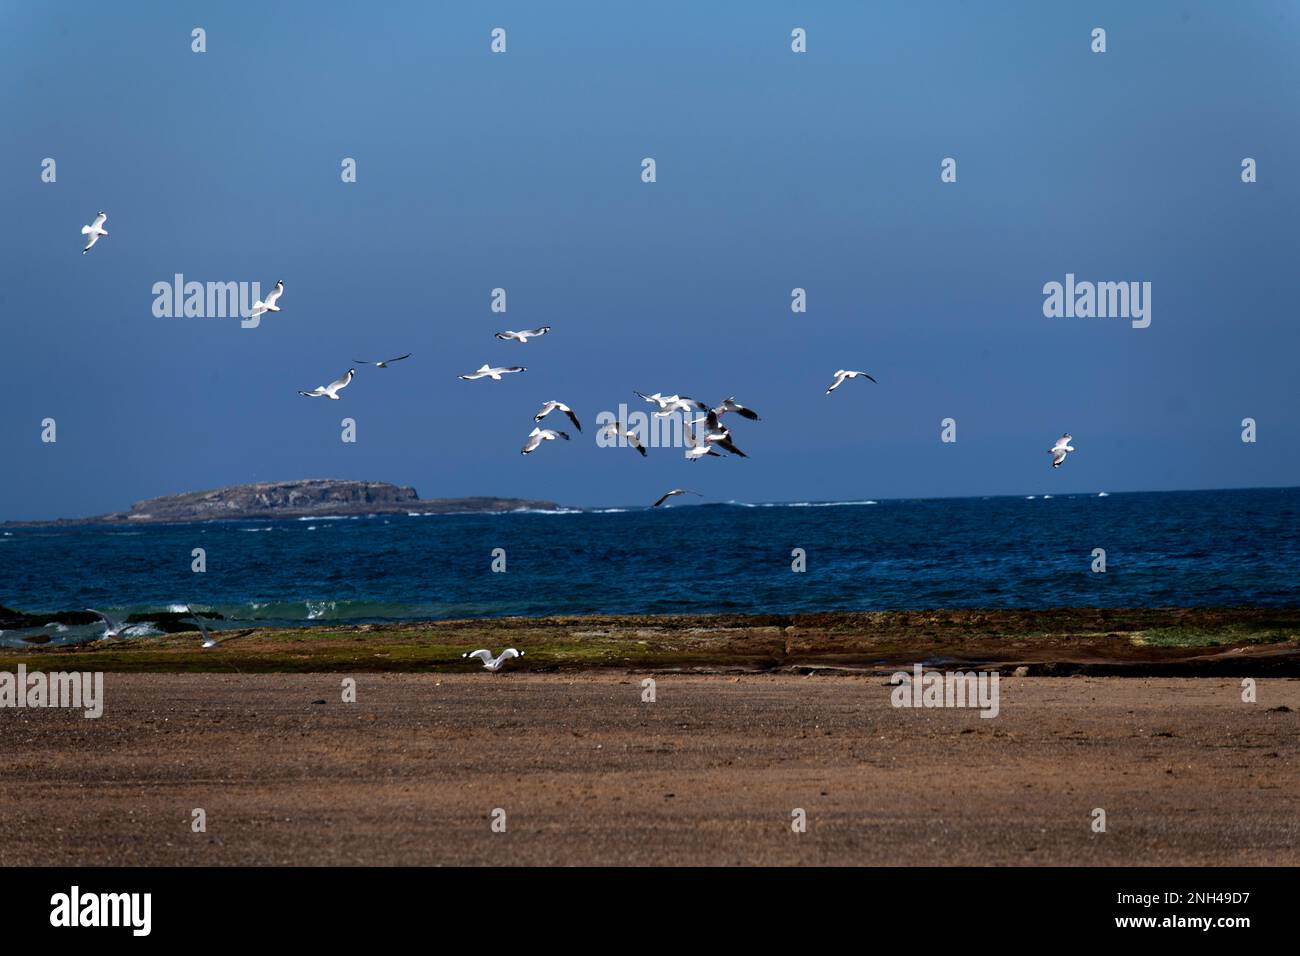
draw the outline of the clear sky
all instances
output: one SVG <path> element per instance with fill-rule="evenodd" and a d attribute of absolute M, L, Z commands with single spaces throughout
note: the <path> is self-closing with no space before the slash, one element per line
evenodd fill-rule
<path fill-rule="evenodd" d="M 1300 188 L 1300 6 L 1278 3 L 365 3 L 44 3 L 0 1 L 0 519 L 69 516 L 119 509 L 143 497 L 243 482 L 311 477 L 362 478 L 414 485 L 425 497 L 488 494 L 540 497 L 575 505 L 644 503 L 681 484 L 719 500 L 820 500 L 1300 484 L 1295 225 Z M 686 463 L 674 448 L 639 455 L 595 446 L 595 413 L 640 404 L 632 389 L 744 401 L 764 418 L 736 424 L 736 441 L 752 458 Z M 155 318 L 152 287 L 178 273 L 197 281 L 287 282 L 281 312 L 249 330 L 230 318 Z M 1044 317 L 1042 286 L 1069 273 L 1083 280 L 1152 282 L 1152 322 Z M 541 401 L 567 401 L 585 420 L 581 439 L 518 454 Z M 297 396 L 366 357 L 415 353 L 389 371 L 362 368 L 340 403 Z M 530 367 L 500 383 L 456 379 L 486 362 Z M 110 235 L 84 257 L 79 229 L 103 209 Z M 554 333 L 524 346 L 494 340 L 494 331 L 548 325 Z M 880 381 L 823 391 L 840 367 L 866 369 Z M 1056 472 L 1045 450 L 1067 429 L 1079 450 Z M 489 311 L 492 288 L 507 289 L 507 314 Z M 343 416 L 357 419 L 358 442 L 339 441 Z M 807 29 L 807 54 L 790 51 L 792 28 Z M 957 183 L 939 182 L 943 158 L 957 159 Z M 507 30 L 507 53 L 490 53 L 492 28 Z M 957 443 L 940 442 L 942 418 L 957 419 Z M 808 312 L 791 313 L 792 288 L 807 289 Z M 1242 158 L 1258 161 L 1258 183 L 1241 182 Z M 1242 418 L 1258 420 L 1258 442 L 1241 442 Z M 357 183 L 340 181 L 343 157 L 357 160 Z M 1107 52 L 1090 51 L 1093 27 L 1107 29 Z M 657 183 L 641 182 L 642 158 L 657 160 Z M 43 418 L 57 420 L 57 443 L 41 443 Z M 207 53 L 191 52 L 192 28 L 206 29 Z M 57 160 L 57 183 L 41 182 L 43 158 Z"/>

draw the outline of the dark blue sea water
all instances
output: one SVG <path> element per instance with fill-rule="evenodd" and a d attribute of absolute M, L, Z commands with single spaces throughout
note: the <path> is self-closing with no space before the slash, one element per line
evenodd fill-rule
<path fill-rule="evenodd" d="M 475 616 L 624 613 L 788 612 L 955 607 L 1164 606 L 1300 606 L 1300 488 L 1172 493 L 1118 493 L 1107 496 L 1013 497 L 774 505 L 713 504 L 621 511 L 249 521 L 125 528 L 96 527 L 17 529 L 0 534 L 0 604 L 29 612 L 92 607 L 124 613 L 188 605 L 222 612 L 230 627 L 245 622 L 377 621 Z M 206 549 L 207 573 L 191 572 L 191 550 Z M 71 628 L 56 639 L 75 640 L 97 635 L 97 628 Z M 807 572 L 791 572 L 793 548 L 807 552 Z M 490 571 L 495 547 L 506 550 L 506 573 Z M 1093 548 L 1106 551 L 1106 573 L 1092 573 Z M 0 644 L 13 644 L 19 634 L 0 634 Z"/>

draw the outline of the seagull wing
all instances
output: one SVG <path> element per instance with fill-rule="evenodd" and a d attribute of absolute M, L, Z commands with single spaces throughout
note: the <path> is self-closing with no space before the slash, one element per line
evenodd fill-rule
<path fill-rule="evenodd" d="M 575 427 L 578 431 L 583 430 L 579 420 L 574 412 L 569 407 L 564 407 L 564 411 L 567 416 L 573 423 Z"/>
<path fill-rule="evenodd" d="M 394 362 L 400 361 L 411 357 L 411 353 L 407 353 L 407 354 L 386 360 L 386 362 L 390 364 Z"/>
<path fill-rule="evenodd" d="M 99 230 L 103 225 L 107 217 L 102 211 L 95 219 L 91 228 L 94 230 Z"/>
<path fill-rule="evenodd" d="M 713 439 L 711 444 L 715 444 L 740 457 L 749 457 L 737 447 L 736 447 L 729 437 L 722 437 L 724 438 Z"/>
<path fill-rule="evenodd" d="M 352 379 L 353 373 L 350 371 L 342 377 L 326 386 L 325 391 L 335 392 L 347 386 Z"/>

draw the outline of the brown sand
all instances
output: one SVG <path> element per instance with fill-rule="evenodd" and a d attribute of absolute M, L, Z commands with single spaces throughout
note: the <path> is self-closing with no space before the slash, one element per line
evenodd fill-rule
<path fill-rule="evenodd" d="M 1242 703 L 1239 681 L 1229 678 L 1002 678 L 1000 717 L 982 720 L 974 710 L 895 710 L 885 676 L 657 676 L 657 701 L 643 703 L 640 674 L 357 674 L 358 703 L 340 703 L 341 675 L 107 674 L 105 715 L 97 721 L 59 710 L 0 710 L 0 865 L 101 864 L 1300 864 L 1300 680 L 1263 679 L 1257 704 Z M 191 809 L 207 811 L 207 833 L 191 833 Z M 1105 808 L 1108 833 L 1091 832 L 1091 811 Z M 490 830 L 493 808 L 506 810 L 506 833 Z M 795 807 L 807 811 L 807 832 L 790 829 Z"/>

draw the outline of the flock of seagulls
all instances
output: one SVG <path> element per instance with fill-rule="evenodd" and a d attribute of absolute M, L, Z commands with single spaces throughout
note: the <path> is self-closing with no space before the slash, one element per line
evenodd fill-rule
<path fill-rule="evenodd" d="M 722 457 L 715 448 L 720 448 L 732 455 L 744 458 L 749 457 L 735 445 L 730 429 L 721 423 L 725 414 L 734 414 L 752 421 L 760 420 L 758 414 L 730 397 L 714 408 L 688 396 L 636 393 L 642 399 L 657 406 L 654 417 L 665 417 L 681 412 L 703 411 L 706 415 L 687 421 L 685 458 L 690 462 L 706 457 Z M 350 368 L 340 379 L 313 389 L 297 391 L 304 397 L 340 400 L 339 392 L 351 384 L 356 369 Z M 524 366 L 491 366 L 486 363 L 473 372 L 460 375 L 459 379 L 471 381 L 487 378 L 499 382 L 504 376 L 528 371 Z M 538 426 L 532 429 L 521 451 L 526 456 L 546 442 L 557 439 L 569 440 L 568 433 Z M 278 279 L 271 292 L 254 303 L 249 318 L 281 310 L 278 302 L 285 290 L 284 281 Z M 643 456 L 647 455 L 646 447 L 621 421 L 604 426 L 604 436 L 624 441 Z M 101 238 L 110 235 L 103 227 L 108 215 L 100 210 L 92 223 L 81 227 L 81 235 L 88 237 L 82 255 L 89 252 Z M 494 338 L 523 344 L 552 332 L 550 325 L 531 329 L 498 331 Z M 866 371 L 839 369 L 825 392 L 829 395 L 850 379 L 863 378 L 878 385 L 877 380 Z M 533 420 L 537 424 L 557 409 L 567 415 L 580 432 L 581 426 L 575 413 L 564 403 L 552 400 L 545 403 Z M 1074 448 L 1067 432 L 1051 447 L 1052 468 L 1059 468 Z M 357 364 L 383 369 L 411 357 L 411 352 L 396 357 L 374 361 L 354 360 Z M 666 498 L 683 492 L 677 489 L 661 498 L 651 507 L 658 507 Z"/>
<path fill-rule="evenodd" d="M 695 461 L 705 457 L 722 457 L 717 448 L 742 459 L 749 456 L 735 444 L 730 428 L 722 423 L 728 413 L 755 422 L 761 418 L 754 410 L 729 397 L 712 407 L 687 395 L 633 392 L 657 408 L 653 415 L 660 418 L 679 413 L 705 412 L 702 416 L 685 421 L 686 460 Z M 550 440 L 570 440 L 568 433 L 537 424 L 556 411 L 564 413 L 580 433 L 583 428 L 574 410 L 562 401 L 548 400 L 534 416 L 534 424 L 520 453 L 528 456 Z M 310 390 L 298 390 L 301 396 L 339 401 L 339 392 L 350 385 L 357 371 L 350 367 L 341 378 Z M 509 647 L 495 658 L 487 648 L 467 653 L 461 657 L 480 660 L 487 671 L 498 672 L 507 660 L 522 657 L 524 652 Z M 628 444 L 644 457 L 648 455 L 645 444 L 620 421 L 615 421 L 602 428 L 602 436 Z M 469 382 L 486 378 L 500 382 L 505 375 L 527 372 L 524 366 L 491 366 L 485 362 L 478 370 L 458 377 Z M 271 292 L 254 303 L 249 318 L 281 310 L 278 302 L 285 290 L 284 281 L 278 279 Z M 103 227 L 108 215 L 100 210 L 91 224 L 82 226 L 81 234 L 88 238 L 81 254 L 87 254 L 107 232 Z M 533 329 L 498 331 L 495 339 L 523 344 L 552 332 L 549 325 Z M 105 629 L 100 639 L 109 640 L 126 636 L 134 626 L 113 619 L 95 609 L 88 609 L 102 620 Z M 877 380 L 865 371 L 838 369 L 825 393 L 829 395 L 850 379 L 863 378 L 877 385 Z M 1076 451 L 1067 432 L 1050 449 L 1053 469 L 1060 467 L 1070 452 Z M 204 649 L 218 646 L 201 616 L 185 609 L 200 629 Z M 411 357 L 411 352 L 391 358 L 373 361 L 353 360 L 358 364 L 383 369 Z M 658 508 L 671 498 L 688 494 L 704 497 L 698 492 L 676 487 L 661 495 L 650 507 Z"/>

